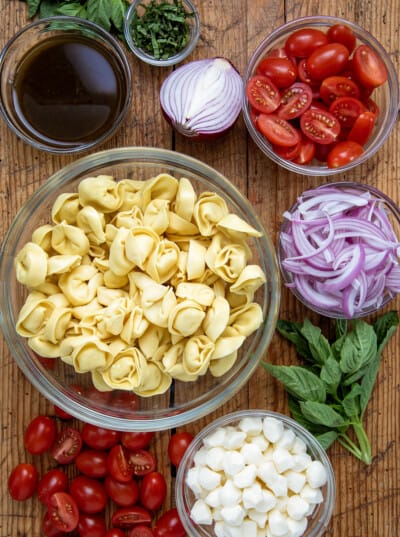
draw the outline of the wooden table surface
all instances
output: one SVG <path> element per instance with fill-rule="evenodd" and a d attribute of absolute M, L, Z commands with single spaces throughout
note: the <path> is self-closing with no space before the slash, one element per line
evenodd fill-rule
<path fill-rule="evenodd" d="M 195 157 L 214 167 L 232 181 L 248 198 L 275 242 L 282 214 L 303 190 L 321 184 L 325 179 L 295 175 L 278 168 L 261 153 L 247 135 L 243 120 L 239 119 L 233 130 L 221 141 L 207 145 L 193 143 L 174 135 L 161 114 L 158 102 L 159 87 L 170 69 L 158 69 L 140 63 L 132 54 L 128 54 L 133 73 L 134 97 L 131 109 L 123 127 L 101 149 L 125 146 L 152 146 L 172 149 Z M 368 467 L 357 461 L 337 444 L 328 451 L 336 474 L 338 493 L 332 521 L 326 534 L 338 537 L 394 537 L 400 534 L 400 330 L 385 350 L 376 386 L 365 417 L 366 428 L 371 439 L 374 456 L 372 464 Z M 252 51 L 268 33 L 286 21 L 302 16 L 322 14 L 340 16 L 357 23 L 371 32 L 389 52 L 398 72 L 400 63 L 399 51 L 400 5 L 398 0 L 388 0 L 384 2 L 335 0 L 329 2 L 284 0 L 195 0 L 202 23 L 201 38 L 190 59 L 197 59 L 222 55 L 228 57 L 243 74 Z M 0 342 L 1 358 L 0 388 L 1 408 L 1 440 L 0 444 L 1 482 L 0 537 L 39 537 L 42 508 L 37 499 L 21 503 L 11 501 L 7 491 L 7 475 L 18 462 L 33 460 L 24 450 L 22 438 L 25 426 L 37 414 L 53 414 L 52 406 L 32 387 L 16 366 L 3 338 Z M 53 173 L 75 158 L 66 156 L 54 156 L 34 150 L 17 139 L 1 120 L 0 127 L 0 234 L 2 240 L 17 211 L 31 193 Z M 331 179 L 358 180 L 380 188 L 396 201 L 400 202 L 400 131 L 398 123 L 386 144 L 369 162 L 343 176 L 339 175 Z M 195 433 L 211 419 L 229 411 L 251 407 L 265 408 L 288 413 L 286 397 L 281 387 L 260 368 L 248 384 L 230 401 L 212 415 L 190 424 L 185 429 Z M 17 0 L 0 0 L 1 46 L 18 30 L 28 22 L 26 4 Z M 300 321 L 306 316 L 325 327 L 326 320 L 307 312 L 285 288 L 282 295 L 281 318 Z M 292 349 L 276 333 L 266 357 L 270 362 L 295 363 L 297 359 Z M 164 453 L 171 432 L 165 431 L 157 434 L 152 448 L 159 460 L 159 469 L 170 477 L 170 469 Z M 174 505 L 173 478 L 168 479 L 169 489 L 166 506 Z M 43 458 L 35 460 L 42 472 L 48 467 L 49 460 Z M 400 297 L 390 304 L 390 309 L 399 309 Z"/>

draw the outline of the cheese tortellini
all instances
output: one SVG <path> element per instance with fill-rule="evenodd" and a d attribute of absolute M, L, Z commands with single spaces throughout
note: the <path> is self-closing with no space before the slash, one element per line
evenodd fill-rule
<path fill-rule="evenodd" d="M 104 175 L 83 179 L 76 192 L 60 194 L 51 209 L 51 223 L 40 226 L 15 258 L 16 278 L 30 291 L 18 317 L 16 330 L 40 356 L 59 358 L 80 373 L 89 373 L 96 388 L 102 391 L 117 389 L 132 391 L 144 398 L 164 393 L 174 380 L 191 382 L 208 373 L 216 377 L 223 375 L 233 366 L 243 341 L 263 323 L 263 312 L 254 298 L 258 288 L 267 281 L 263 270 L 252 261 L 252 252 L 246 241 L 261 234 L 229 209 L 225 200 L 213 191 L 197 194 L 190 180 L 163 173 L 147 180 L 123 179 L 117 182 L 112 176 Z"/>

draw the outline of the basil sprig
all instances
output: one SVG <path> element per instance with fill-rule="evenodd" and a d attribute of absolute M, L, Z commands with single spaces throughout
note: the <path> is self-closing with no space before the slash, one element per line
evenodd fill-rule
<path fill-rule="evenodd" d="M 261 362 L 266 370 L 284 385 L 288 393 L 289 409 L 294 419 L 311 432 L 326 450 L 336 440 L 351 453 L 366 464 L 370 464 L 372 460 L 371 445 L 362 423 L 366 408 L 371 396 L 380 365 L 382 351 L 399 324 L 398 312 L 390 311 L 381 316 L 372 325 L 360 319 L 351 321 L 337 320 L 335 324 L 335 340 L 331 342 L 323 335 L 320 328 L 314 325 L 307 319 L 302 323 L 279 320 L 276 328 L 280 334 L 293 343 L 304 364 L 287 366 Z M 354 434 L 349 434 L 352 428 Z"/>

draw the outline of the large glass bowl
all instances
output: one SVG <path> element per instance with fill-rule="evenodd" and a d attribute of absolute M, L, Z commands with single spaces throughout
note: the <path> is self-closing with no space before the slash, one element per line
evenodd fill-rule
<path fill-rule="evenodd" d="M 271 339 L 277 318 L 280 298 L 279 274 L 274 247 L 247 199 L 222 175 L 202 162 L 176 152 L 152 148 L 128 147 L 100 152 L 82 158 L 55 173 L 30 198 L 15 217 L 2 246 L 0 258 L 0 280 L 1 284 L 0 315 L 1 326 L 12 355 L 20 368 L 37 389 L 52 402 L 77 418 L 103 427 L 120 430 L 161 430 L 175 427 L 199 418 L 214 410 L 234 395 L 250 378 L 266 351 Z M 47 369 L 27 344 L 27 340 L 18 335 L 15 327 L 18 314 L 27 294 L 26 288 L 17 282 L 14 267 L 15 256 L 30 239 L 34 229 L 43 224 L 51 222 L 51 207 L 57 197 L 62 193 L 75 191 L 82 178 L 102 175 L 111 175 L 118 179 L 129 178 L 144 180 L 155 176 L 165 171 L 178 179 L 182 177 L 189 179 L 197 192 L 208 191 L 215 192 L 224 198 L 230 210 L 262 232 L 261 237 L 248 242 L 253 254 L 252 262 L 260 265 L 266 275 L 267 283 L 258 289 L 255 299 L 262 307 L 263 321 L 260 327 L 247 338 L 233 367 L 221 377 L 213 377 L 208 373 L 194 382 L 175 381 L 167 392 L 161 395 L 139 398 L 139 404 L 137 409 L 119 404 L 121 391 L 116 390 L 109 399 L 93 397 L 91 378 L 88 373 L 78 374 L 72 366 L 56 358 L 54 369 Z M 85 387 L 83 395 L 73 387 L 77 385 Z"/>
<path fill-rule="evenodd" d="M 398 112 L 399 100 L 399 88 L 397 74 L 389 53 L 376 38 L 364 29 L 352 22 L 341 18 L 328 16 L 308 16 L 293 20 L 279 27 L 263 39 L 250 58 L 244 78 L 246 88 L 248 80 L 257 72 L 257 67 L 263 58 L 269 55 L 272 50 L 283 47 L 287 39 L 293 32 L 308 28 L 321 30 L 325 32 L 332 26 L 338 24 L 345 25 L 353 31 L 356 38 L 357 45 L 365 44 L 372 48 L 385 64 L 388 75 L 387 82 L 374 90 L 372 97 L 379 108 L 379 114 L 372 134 L 364 147 L 364 151 L 361 156 L 341 166 L 329 169 L 325 162 L 314 159 L 308 164 L 298 164 L 293 161 L 282 158 L 274 151 L 270 143 L 256 127 L 252 115 L 251 107 L 246 97 L 244 97 L 243 112 L 246 126 L 254 142 L 264 154 L 277 164 L 292 172 L 310 176 L 326 176 L 345 172 L 356 166 L 365 162 L 377 152 L 390 134 L 395 124 Z"/>

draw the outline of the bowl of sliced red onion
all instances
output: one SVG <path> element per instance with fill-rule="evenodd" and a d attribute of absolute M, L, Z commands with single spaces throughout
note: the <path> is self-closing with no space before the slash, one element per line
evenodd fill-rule
<path fill-rule="evenodd" d="M 369 185 L 353 182 L 336 182 L 303 192 L 289 211 L 285 212 L 280 233 L 278 249 L 278 260 L 285 284 L 301 302 L 311 309 L 327 317 L 348 319 L 361 317 L 372 313 L 384 306 L 400 292 L 400 207 L 384 193 Z"/>

